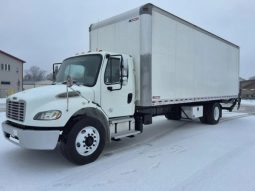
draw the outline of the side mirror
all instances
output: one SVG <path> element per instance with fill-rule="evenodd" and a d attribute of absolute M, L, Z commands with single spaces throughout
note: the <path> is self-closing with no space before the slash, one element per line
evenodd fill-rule
<path fill-rule="evenodd" d="M 59 70 L 60 66 L 62 63 L 54 63 L 53 66 L 53 81 L 56 81 L 56 76 Z"/>
<path fill-rule="evenodd" d="M 128 60 L 125 60 L 123 59 L 121 71 L 122 71 L 121 74 L 122 81 L 122 85 L 124 86 L 128 84 L 128 77 L 129 73 L 128 69 L 129 71 L 128 64 Z"/>

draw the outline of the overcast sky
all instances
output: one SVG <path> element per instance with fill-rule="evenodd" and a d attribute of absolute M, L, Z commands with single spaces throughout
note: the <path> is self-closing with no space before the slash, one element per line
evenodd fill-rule
<path fill-rule="evenodd" d="M 52 63 L 60 62 L 67 57 L 72 56 L 79 52 L 84 52 L 89 50 L 89 34 L 88 29 L 91 24 L 99 21 L 135 8 L 147 3 L 148 1 L 139 0 L 129 1 L 112 0 L 104 1 L 95 0 L 91 1 L 81 0 L 45 0 L 41 1 L 29 0 L 0 0 L 0 49 L 20 58 L 26 61 L 25 70 L 34 65 L 38 65 L 49 73 L 52 67 Z M 153 1 L 150 2 L 186 20 L 207 30 L 240 46 L 241 53 L 240 62 L 240 75 L 245 78 L 255 75 L 255 1 L 249 0 L 192 0 L 163 0 Z"/>

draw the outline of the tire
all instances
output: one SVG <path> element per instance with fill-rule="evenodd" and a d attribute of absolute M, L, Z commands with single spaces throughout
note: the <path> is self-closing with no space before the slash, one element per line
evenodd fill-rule
<path fill-rule="evenodd" d="M 207 124 L 207 120 L 205 116 L 201 117 L 199 119 L 201 123 Z"/>
<path fill-rule="evenodd" d="M 68 133 L 64 134 L 62 139 L 61 140 L 61 145 L 60 145 L 63 155 L 70 161 L 78 165 L 82 165 L 90 163 L 96 160 L 99 156 L 103 150 L 105 145 L 106 139 L 106 134 L 105 129 L 102 124 L 95 119 L 91 118 L 86 118 L 82 119 L 73 124 Z"/>
<path fill-rule="evenodd" d="M 179 107 L 174 107 L 172 112 L 165 114 L 165 117 L 169 120 L 180 120 L 181 118 L 181 108 Z"/>
<path fill-rule="evenodd" d="M 203 116 L 199 118 L 200 122 L 206 124 L 208 124 L 208 118 L 207 120 L 208 113 L 209 105 L 204 105 L 203 108 Z"/>
<path fill-rule="evenodd" d="M 200 120 L 202 123 L 214 125 L 215 124 L 217 124 L 222 116 L 222 111 L 221 106 L 220 104 L 216 102 L 216 103 L 209 104 L 204 106 L 204 108 L 203 117 L 200 117 Z"/>

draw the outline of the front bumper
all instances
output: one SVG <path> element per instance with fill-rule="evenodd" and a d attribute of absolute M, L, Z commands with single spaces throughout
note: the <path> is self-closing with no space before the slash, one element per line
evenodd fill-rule
<path fill-rule="evenodd" d="M 2 123 L 2 128 L 5 138 L 15 144 L 28 149 L 43 150 L 53 150 L 56 146 L 57 145 L 60 133 L 60 130 L 29 130 L 18 128 L 12 125 L 6 123 L 6 121 Z"/>

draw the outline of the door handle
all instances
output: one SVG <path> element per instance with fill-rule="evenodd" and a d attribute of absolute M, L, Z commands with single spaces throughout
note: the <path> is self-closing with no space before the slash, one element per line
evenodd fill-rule
<path fill-rule="evenodd" d="M 133 94 L 131 93 L 129 93 L 127 97 L 127 103 L 130 104 L 132 102 Z"/>
<path fill-rule="evenodd" d="M 113 87 L 111 86 L 109 86 L 108 85 L 107 90 L 112 91 L 113 91 Z"/>

